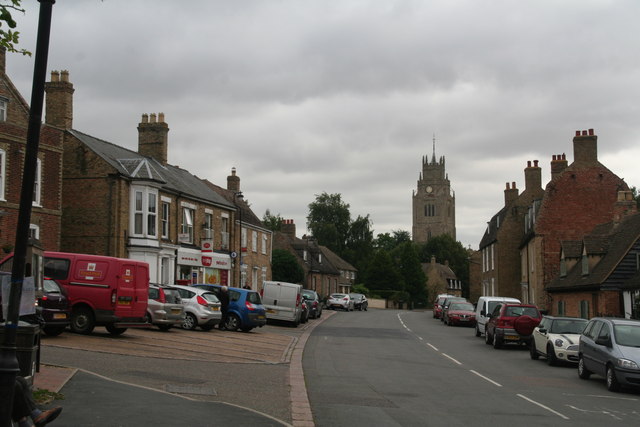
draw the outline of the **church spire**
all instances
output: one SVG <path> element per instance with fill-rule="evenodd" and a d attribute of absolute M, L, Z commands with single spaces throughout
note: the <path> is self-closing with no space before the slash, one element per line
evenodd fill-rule
<path fill-rule="evenodd" d="M 433 135 L 433 150 L 432 159 L 432 163 L 435 164 L 435 140 L 436 142 L 435 136 L 435 132 Z"/>

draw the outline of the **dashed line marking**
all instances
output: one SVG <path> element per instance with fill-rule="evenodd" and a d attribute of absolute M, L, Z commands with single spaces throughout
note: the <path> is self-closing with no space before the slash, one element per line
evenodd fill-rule
<path fill-rule="evenodd" d="M 463 364 L 454 358 L 450 356 L 445 353 L 441 353 L 443 356 L 449 359 L 455 363 L 459 365 L 461 365 Z"/>
<path fill-rule="evenodd" d="M 474 370 L 470 370 L 470 372 L 491 383 L 497 386 L 497 387 L 501 387 L 503 386 L 499 383 L 481 374 Z"/>
<path fill-rule="evenodd" d="M 530 402 L 566 420 L 569 420 L 569 417 L 566 416 L 546 406 L 527 397 L 521 394 L 515 394 L 519 397 Z"/>

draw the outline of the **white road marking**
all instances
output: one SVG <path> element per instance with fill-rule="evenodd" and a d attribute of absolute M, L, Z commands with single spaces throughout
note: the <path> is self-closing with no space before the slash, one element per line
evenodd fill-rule
<path fill-rule="evenodd" d="M 463 364 L 452 357 L 448 355 L 445 353 L 441 353 L 443 356 L 451 360 L 457 364 L 460 365 L 462 365 Z"/>
<path fill-rule="evenodd" d="M 566 416 L 546 406 L 527 397 L 521 394 L 516 394 L 517 396 L 534 404 L 566 420 L 570 419 Z"/>
<path fill-rule="evenodd" d="M 438 348 L 429 343 L 426 344 L 434 350 L 437 351 L 439 351 Z"/>
<path fill-rule="evenodd" d="M 502 385 L 481 374 L 474 370 L 470 370 L 470 372 L 495 385 L 499 387 L 502 387 Z"/>
<path fill-rule="evenodd" d="M 605 395 L 590 395 L 592 394 L 583 395 L 567 393 L 562 393 L 566 396 L 583 397 L 592 397 L 596 398 L 613 399 L 621 400 L 634 401 L 638 401 L 638 399 L 636 398 L 625 397 L 621 397 Z"/>

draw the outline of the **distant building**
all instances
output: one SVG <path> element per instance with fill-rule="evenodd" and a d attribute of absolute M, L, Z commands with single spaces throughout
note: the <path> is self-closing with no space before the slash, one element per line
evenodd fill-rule
<path fill-rule="evenodd" d="M 462 296 L 462 283 L 450 267 L 448 261 L 443 264 L 437 263 L 435 256 L 432 256 L 429 263 L 421 263 L 422 270 L 427 278 L 427 296 L 432 302 L 438 294 L 448 294 L 458 296 Z"/>
<path fill-rule="evenodd" d="M 432 158 L 430 162 L 427 155 L 422 157 L 422 169 L 417 184 L 417 189 L 413 192 L 412 203 L 412 238 L 414 242 L 425 243 L 431 238 L 445 233 L 456 239 L 455 212 L 455 195 L 452 190 L 448 176 L 445 170 L 445 159 L 443 155 L 437 162 L 435 155 L 435 139 L 434 137 Z"/>

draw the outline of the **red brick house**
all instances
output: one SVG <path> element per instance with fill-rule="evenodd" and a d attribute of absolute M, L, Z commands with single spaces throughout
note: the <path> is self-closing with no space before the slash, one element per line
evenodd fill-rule
<path fill-rule="evenodd" d="M 6 73 L 6 57 L 4 47 L 0 51 L 0 248 L 6 253 L 12 250 L 15 243 L 17 223 L 19 211 L 29 115 L 29 107 Z M 44 125 L 41 129 L 31 217 L 31 237 L 35 238 L 43 249 L 55 251 L 60 249 L 62 208 L 61 199 L 61 190 L 63 147 L 63 133 L 58 128 Z"/>
<path fill-rule="evenodd" d="M 592 232 L 578 241 L 563 241 L 561 247 L 559 276 L 551 281 L 547 287 L 551 302 L 552 314 L 589 318 L 595 316 L 608 316 L 640 319 L 640 217 L 630 191 L 620 191 L 616 209 L 621 214 L 614 221 L 595 227 Z"/>
<path fill-rule="evenodd" d="M 547 185 L 542 200 L 532 203 L 524 220 L 525 237 L 520 248 L 521 284 L 526 300 L 548 310 L 552 309 L 552 301 L 546 292 L 547 286 L 560 275 L 561 242 L 572 240 L 580 240 L 598 224 L 606 223 L 612 220 L 619 191 L 629 190 L 628 185 L 620 178 L 598 161 L 597 152 L 597 136 L 592 129 L 588 131 L 577 131 L 573 140 L 574 162 L 567 166 L 564 155 L 554 156 L 551 165 L 552 179 Z"/>

